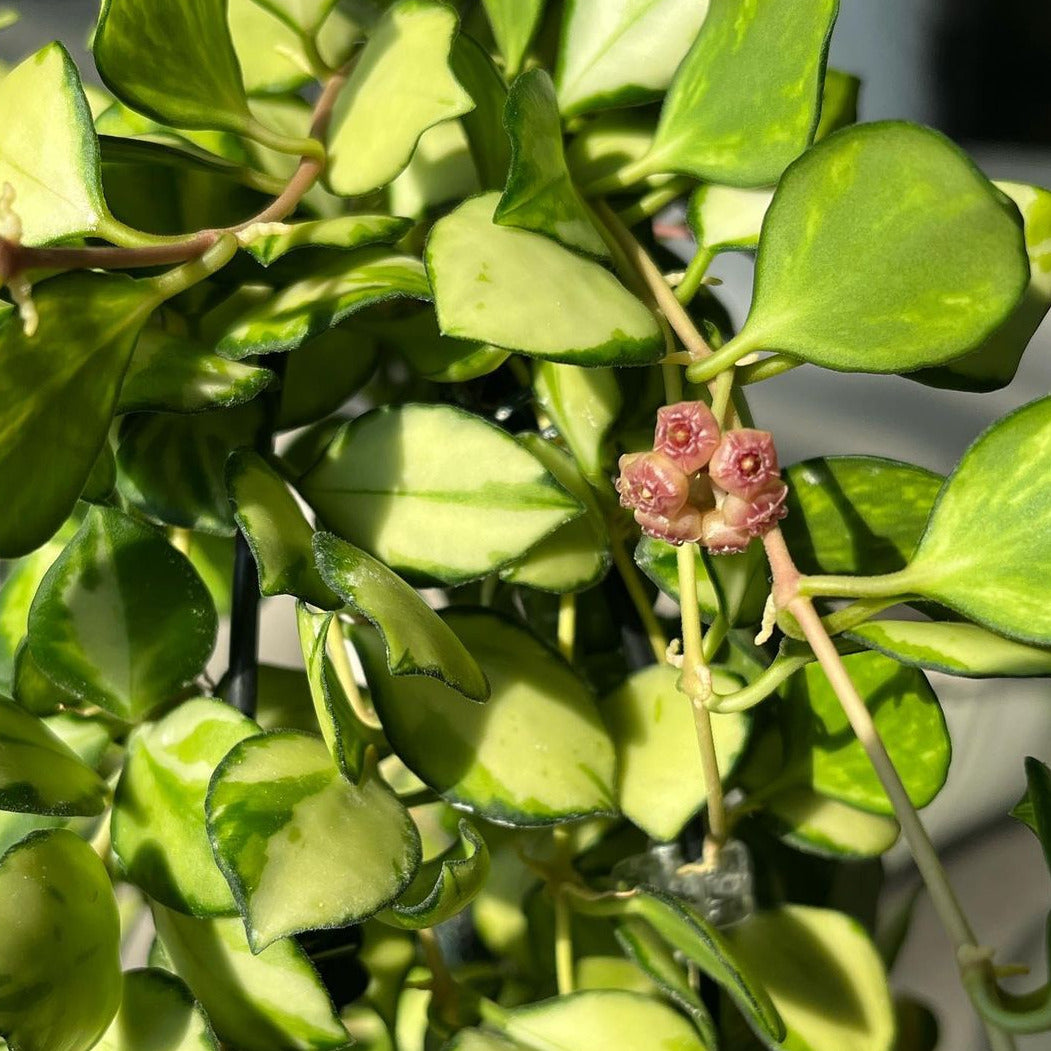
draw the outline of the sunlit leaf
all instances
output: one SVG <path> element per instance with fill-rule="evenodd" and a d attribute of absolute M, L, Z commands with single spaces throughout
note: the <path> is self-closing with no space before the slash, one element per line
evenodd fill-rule
<path fill-rule="evenodd" d="M 249 227 L 239 235 L 239 243 L 264 266 L 268 266 L 291 251 L 316 247 L 347 250 L 378 244 L 394 244 L 411 228 L 412 222 L 408 219 L 378 215 L 352 215 L 336 218 L 290 223 L 260 223 Z"/>
<path fill-rule="evenodd" d="M 546 0 L 483 0 L 483 5 L 504 60 L 505 72 L 510 79 L 521 67 L 527 50 L 538 27 Z"/>
<path fill-rule="evenodd" d="M 481 186 L 462 121 L 454 120 L 435 125 L 424 132 L 408 165 L 390 184 L 388 188 L 390 210 L 398 215 L 419 219 L 424 218 L 430 211 L 447 202 L 459 200 L 479 192 Z"/>

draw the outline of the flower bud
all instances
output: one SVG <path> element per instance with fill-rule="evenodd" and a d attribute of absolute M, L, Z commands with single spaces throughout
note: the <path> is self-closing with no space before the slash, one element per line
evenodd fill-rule
<path fill-rule="evenodd" d="M 778 457 L 770 432 L 744 428 L 727 431 L 710 459 L 709 472 L 713 483 L 730 493 L 745 499 L 750 499 L 779 477 Z"/>
<path fill-rule="evenodd" d="M 787 484 L 779 480 L 774 480 L 748 500 L 732 494 L 726 497 L 721 509 L 722 514 L 728 526 L 734 529 L 745 531 L 751 537 L 762 536 L 788 513 L 785 504 L 788 492 Z"/>
<path fill-rule="evenodd" d="M 622 506 L 665 517 L 673 516 L 682 509 L 688 497 L 689 481 L 681 469 L 665 455 L 654 451 L 622 455 L 619 462 L 620 473 L 615 485 Z"/>
<path fill-rule="evenodd" d="M 720 430 L 715 417 L 707 405 L 700 401 L 678 402 L 658 409 L 654 446 L 655 450 L 668 456 L 687 474 L 694 474 L 708 463 L 720 440 Z"/>
<path fill-rule="evenodd" d="M 698 541 L 702 534 L 702 516 L 696 508 L 688 505 L 670 517 L 638 510 L 634 512 L 635 519 L 645 534 L 673 545 L 678 546 L 684 543 Z"/>
<path fill-rule="evenodd" d="M 701 542 L 712 554 L 732 554 L 744 552 L 750 543 L 751 538 L 746 530 L 736 528 L 728 524 L 720 510 L 715 510 L 703 515 Z"/>

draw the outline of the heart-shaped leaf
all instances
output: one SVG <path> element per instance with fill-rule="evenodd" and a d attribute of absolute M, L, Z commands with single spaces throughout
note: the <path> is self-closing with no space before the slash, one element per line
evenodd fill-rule
<path fill-rule="evenodd" d="M 233 915 L 238 910 L 231 892 L 213 857 L 206 829 L 204 804 L 210 778 L 217 765 L 235 744 L 258 733 L 258 725 L 228 705 L 217 701 L 200 699 L 184 702 L 158 722 L 140 727 L 131 737 L 123 770 L 116 790 L 111 826 L 113 847 L 126 877 L 152 898 L 168 907 L 199 916 Z"/>
<path fill-rule="evenodd" d="M 452 630 L 418 593 L 384 565 L 364 552 L 331 534 L 321 533 L 314 539 L 314 552 L 322 578 L 342 600 L 379 630 L 387 650 L 387 667 L 392 675 L 423 675 L 435 677 L 473 700 L 484 701 L 489 695 L 489 686 L 478 664 Z"/>
<path fill-rule="evenodd" d="M 771 824 L 784 842 L 801 851 L 827 857 L 853 859 L 877 857 L 889 850 L 897 841 L 900 831 L 897 821 L 893 818 L 864 811 L 819 794 L 805 786 L 796 786 L 773 796 L 763 804 L 763 819 Z"/>
<path fill-rule="evenodd" d="M 32 832 L 0 857 L 0 970 L 0 1034 L 14 1051 L 87 1051 L 97 1043 L 116 1012 L 121 998 L 120 921 L 107 870 L 93 850 L 75 834 L 62 828 Z"/>
<path fill-rule="evenodd" d="M 489 343 L 537 357 L 574 364 L 642 365 L 657 360 L 665 347 L 654 315 L 597 262 L 583 258 L 536 233 L 497 225 L 492 219 L 499 198 L 491 193 L 469 200 L 434 225 L 427 245 L 426 260 L 441 330 L 447 335 Z M 543 327 L 536 324 L 538 316 L 546 319 Z"/>
<path fill-rule="evenodd" d="M 104 445 L 120 388 L 139 331 L 159 300 L 150 284 L 114 274 L 73 273 L 40 284 L 33 293 L 40 322 L 34 336 L 28 336 L 13 310 L 0 317 L 0 356 L 5 364 L 0 376 L 0 475 L 5 481 L 6 503 L 0 522 L 0 558 L 26 554 L 47 540 L 70 514 Z"/>
<path fill-rule="evenodd" d="M 563 115 L 572 116 L 593 110 L 636 104 L 657 98 L 666 89 L 703 23 L 708 7 L 707 0 L 605 0 L 601 5 L 582 0 L 569 0 L 564 17 L 562 39 L 555 81 Z"/>
<path fill-rule="evenodd" d="M 356 923 L 389 904 L 409 885 L 420 863 L 420 837 L 407 811 L 382 781 L 372 775 L 354 786 L 339 776 L 323 743 L 315 737 L 291 732 L 277 732 L 254 737 L 235 746 L 214 773 L 207 798 L 208 826 L 215 854 L 239 902 L 251 947 L 256 953 L 289 934 Z"/>
<path fill-rule="evenodd" d="M 241 919 L 196 919 L 152 903 L 152 910 L 157 932 L 173 968 L 201 1004 L 221 1042 L 255 1051 L 335 1051 L 346 1047 L 350 1039 L 317 974 L 302 949 L 291 939 L 282 939 L 255 955 L 248 944 Z"/>
<path fill-rule="evenodd" d="M 507 185 L 492 218 L 496 224 L 534 231 L 550 237 L 568 247 L 606 258 L 609 252 L 570 176 L 563 149 L 561 121 L 553 84 L 544 69 L 534 69 L 518 77 L 511 86 L 505 109 L 504 122 L 513 147 Z"/>
<path fill-rule="evenodd" d="M 386 185 L 406 166 L 423 131 L 434 125 L 471 111 L 474 104 L 449 67 L 450 50 L 457 27 L 456 14 L 446 5 L 425 0 L 402 0 L 391 7 L 372 33 L 335 104 L 328 134 L 329 160 L 326 175 L 331 190 L 343 196 L 358 196 Z M 361 143 L 370 143 L 368 150 L 361 149 Z"/>
<path fill-rule="evenodd" d="M 239 65 L 227 25 L 225 0 L 182 0 L 175 4 L 159 0 L 104 0 L 92 46 L 98 71 L 112 92 L 135 109 L 173 127 L 244 131 L 252 125 Z"/>
<path fill-rule="evenodd" d="M 1028 283 L 1028 265 L 1018 216 L 961 150 L 935 131 L 902 122 L 879 122 L 846 128 L 813 147 L 782 178 L 762 226 L 751 311 L 743 329 L 720 353 L 733 359 L 757 349 L 778 350 L 830 369 L 878 373 L 907 371 L 952 360 L 975 348 L 1010 315 Z"/>
<path fill-rule="evenodd" d="M 827 50 L 838 7 L 838 0 L 766 0 L 743 7 L 735 0 L 710 0 L 708 12 L 695 42 L 676 72 L 665 101 L 652 150 L 641 163 L 646 173 L 678 172 L 708 181 L 741 186 L 773 185 L 787 166 L 811 144 L 818 120 Z"/>
<path fill-rule="evenodd" d="M 568 664 L 527 631 L 488 611 L 452 609 L 443 616 L 478 662 L 492 685 L 489 703 L 477 706 L 434 678 L 389 676 L 381 640 L 372 631 L 356 630 L 354 640 L 365 667 L 374 702 L 391 744 L 409 768 L 448 800 L 498 822 L 519 825 L 543 825 L 573 817 L 613 811 L 614 750 L 589 689 Z M 543 763 L 522 763 L 525 753 L 543 755 Z"/>
<path fill-rule="evenodd" d="M 581 514 L 580 504 L 556 482 L 540 463 L 510 436 L 484 420 L 446 405 L 411 405 L 374 411 L 340 428 L 320 460 L 300 481 L 300 489 L 329 529 L 398 570 L 455 584 L 484 575 L 517 558 L 560 525 Z"/>
<path fill-rule="evenodd" d="M 652 838 L 663 841 L 675 840 L 686 823 L 706 802 L 705 780 L 697 740 L 692 704 L 678 689 L 679 671 L 664 663 L 640 670 L 601 702 L 601 711 L 613 738 L 617 754 L 617 798 L 621 811 Z M 730 776 L 746 744 L 750 727 L 748 718 L 738 713 L 711 717 L 720 774 L 724 779 Z M 738 686 L 736 680 L 716 671 L 713 684 L 717 692 L 730 692 Z"/>
<path fill-rule="evenodd" d="M 698 242 L 698 251 L 712 255 L 729 250 L 754 250 L 758 244 L 762 222 L 773 198 L 773 188 L 744 188 L 705 183 L 698 188 L 690 198 L 687 215 L 690 226 Z"/>
<path fill-rule="evenodd" d="M 95 1051 L 219 1051 L 219 1046 L 206 1016 L 183 982 L 174 975 L 156 967 L 129 971 L 124 974 L 120 1009 Z"/>
<path fill-rule="evenodd" d="M 37 592 L 29 616 L 29 644 L 35 660 L 61 688 L 130 722 L 142 717 L 198 675 L 214 648 L 217 626 L 216 612 L 205 586 L 187 559 L 168 544 L 161 534 L 114 509 L 93 508 L 71 542 L 49 570 Z"/>
<path fill-rule="evenodd" d="M 505 73 L 510 80 L 519 70 L 531 41 L 539 25 L 546 0 L 483 0 L 483 5 L 504 61 Z"/>
<path fill-rule="evenodd" d="M 108 795 L 106 784 L 87 764 L 40 720 L 9 700 L 0 697 L 0 810 L 53 816 L 96 815 L 104 809 Z"/>
<path fill-rule="evenodd" d="M 391 216 L 361 214 L 335 218 L 292 223 L 259 223 L 249 227 L 238 236 L 239 244 L 266 267 L 293 250 L 310 248 L 325 248 L 347 250 L 378 244 L 395 244 L 413 225 L 411 220 Z"/>
<path fill-rule="evenodd" d="M 262 456 L 247 448 L 233 453 L 226 463 L 226 482 L 236 522 L 248 543 L 258 568 L 261 595 L 291 594 L 324 609 L 333 609 L 339 606 L 339 598 L 325 585 L 316 568 L 311 545 L 314 533 L 284 480 Z"/>
<path fill-rule="evenodd" d="M 855 919 L 831 910 L 792 905 L 755 915 L 725 931 L 727 939 L 762 982 L 782 1016 L 788 1031 L 783 1047 L 806 1049 L 835 1048 L 839 1051 L 884 1051 L 893 1046 L 896 1028 L 894 1010 L 883 962 L 867 934 Z"/>

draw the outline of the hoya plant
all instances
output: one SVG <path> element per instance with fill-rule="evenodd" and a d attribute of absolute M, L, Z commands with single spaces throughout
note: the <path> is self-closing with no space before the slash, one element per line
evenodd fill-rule
<path fill-rule="evenodd" d="M 379 1051 L 930 1051 L 938 1026 L 923 1005 L 890 994 L 887 977 L 908 918 L 879 912 L 880 857 L 903 835 L 951 941 L 938 966 L 958 972 L 995 1051 L 1051 1026 L 1051 986 L 1009 994 L 993 931 L 972 932 L 917 813 L 944 785 L 952 745 L 927 669 L 966 677 L 1051 676 L 1051 397 L 1015 409 L 980 436 L 948 478 L 880 455 L 838 455 L 781 465 L 775 435 L 748 411 L 748 388 L 793 368 L 901 375 L 932 387 L 991 392 L 1007 385 L 1051 300 L 1051 192 L 990 180 L 938 132 L 904 122 L 855 123 L 858 80 L 826 65 L 837 0 L 396 0 L 103 0 L 91 47 L 103 89 L 86 84 L 60 42 L 27 57 L 0 79 L 0 559 L 0 1034 L 10 1051 L 324 1051 L 354 1045 Z M 735 332 L 707 267 L 729 250 L 756 255 L 748 320 Z M 1029 792 L 1016 811 L 1051 853 L 1051 770 L 1028 761 Z M 682 200 L 698 249 L 685 269 L 654 236 L 653 217 Z M 280 663 L 257 643 L 261 608 L 271 637 L 292 640 L 299 658 Z"/>

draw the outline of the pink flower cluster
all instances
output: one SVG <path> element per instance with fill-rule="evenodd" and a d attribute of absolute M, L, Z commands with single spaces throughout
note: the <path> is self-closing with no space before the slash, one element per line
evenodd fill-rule
<path fill-rule="evenodd" d="M 622 455 L 616 487 L 622 505 L 633 510 L 635 519 L 646 534 L 678 546 L 686 542 L 699 542 L 716 554 L 743 552 L 752 538 L 764 535 L 786 514 L 787 487 L 780 477 L 777 455 L 770 432 L 741 427 L 721 433 L 714 415 L 704 402 L 679 402 L 659 409 L 653 451 Z"/>

